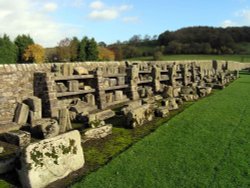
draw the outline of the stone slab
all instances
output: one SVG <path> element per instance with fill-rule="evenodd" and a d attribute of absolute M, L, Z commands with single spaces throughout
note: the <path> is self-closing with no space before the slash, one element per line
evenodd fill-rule
<path fill-rule="evenodd" d="M 23 150 L 20 158 L 21 168 L 17 169 L 17 170 L 22 186 L 26 188 L 43 188 L 55 181 L 61 179 L 65 177 L 70 173 L 79 169 L 82 168 L 85 162 L 83 152 L 81 145 L 81 139 L 79 131 L 72 131 L 53 138 L 43 140 L 39 142 L 31 144 Z"/>

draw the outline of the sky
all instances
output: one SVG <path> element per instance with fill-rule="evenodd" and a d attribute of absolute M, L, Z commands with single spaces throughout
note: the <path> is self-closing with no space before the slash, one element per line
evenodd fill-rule
<path fill-rule="evenodd" d="M 93 37 L 99 42 L 103 41 L 108 44 L 114 43 L 118 40 L 123 41 L 127 40 L 136 34 L 143 37 L 146 35 L 158 35 L 167 30 L 173 31 L 184 27 L 193 26 L 211 26 L 218 27 L 241 26 L 250 26 L 250 0 L 122 0 L 118 1 L 112 0 L 0 0 L 0 37 L 5 33 L 13 39 L 19 34 L 28 34 L 34 39 L 35 43 L 41 44 L 45 47 L 54 47 L 63 39 L 67 37 L 70 38 L 76 35 L 80 40 L 84 36 Z"/>

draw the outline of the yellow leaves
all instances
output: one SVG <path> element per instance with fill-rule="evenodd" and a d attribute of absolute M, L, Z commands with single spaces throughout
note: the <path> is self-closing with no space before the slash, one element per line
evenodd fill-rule
<path fill-rule="evenodd" d="M 45 52 L 44 48 L 40 45 L 36 44 L 31 44 L 33 45 L 29 45 L 24 52 L 23 57 L 25 61 L 39 63 L 43 63 L 45 58 Z"/>
<path fill-rule="evenodd" d="M 102 61 L 104 60 L 111 61 L 115 59 L 115 53 L 107 48 L 103 47 L 100 47 L 99 45 L 98 49 L 99 53 L 98 54 L 98 59 Z"/>

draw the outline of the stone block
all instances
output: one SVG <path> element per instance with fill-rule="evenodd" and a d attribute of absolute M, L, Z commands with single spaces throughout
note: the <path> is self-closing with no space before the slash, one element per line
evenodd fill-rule
<path fill-rule="evenodd" d="M 74 69 L 74 73 L 77 75 L 88 75 L 89 73 L 89 72 L 86 68 L 82 67 L 75 67 Z"/>
<path fill-rule="evenodd" d="M 155 95 L 154 98 L 156 101 L 160 101 L 164 99 L 163 98 L 161 95 Z"/>
<path fill-rule="evenodd" d="M 21 127 L 20 125 L 14 122 L 1 122 L 0 125 L 0 134 L 2 133 L 6 133 L 6 132 L 19 130 Z"/>
<path fill-rule="evenodd" d="M 118 85 L 125 85 L 125 77 L 118 77 Z"/>
<path fill-rule="evenodd" d="M 1 155 L 4 151 L 4 147 L 0 146 L 0 153 Z"/>
<path fill-rule="evenodd" d="M 84 90 L 91 90 L 94 89 L 90 86 L 84 86 Z"/>
<path fill-rule="evenodd" d="M 170 110 L 175 110 L 179 108 L 177 102 L 176 104 L 176 99 L 174 98 L 170 98 L 168 99 L 169 103 L 169 110 L 172 111 Z"/>
<path fill-rule="evenodd" d="M 88 104 L 92 106 L 95 106 L 95 95 L 91 94 L 87 94 L 85 97 Z"/>
<path fill-rule="evenodd" d="M 169 113 L 168 107 L 160 107 L 156 109 L 155 113 L 157 117 L 167 117 L 167 116 Z"/>
<path fill-rule="evenodd" d="M 151 105 L 147 104 L 144 105 L 133 109 L 132 109 L 128 112 L 126 118 L 127 116 L 127 126 L 133 128 L 140 126 L 147 122 L 152 120 L 154 116 L 154 110 Z"/>
<path fill-rule="evenodd" d="M 105 120 L 110 118 L 114 116 L 115 116 L 115 112 L 109 109 L 110 110 L 107 110 L 100 112 L 96 114 L 96 118 L 100 120 Z"/>
<path fill-rule="evenodd" d="M 117 79 L 113 78 L 110 78 L 109 81 L 109 86 L 112 87 L 117 86 L 118 81 L 117 83 Z"/>
<path fill-rule="evenodd" d="M 23 103 L 18 103 L 17 108 L 15 113 L 14 122 L 19 123 L 17 124 L 23 125 L 27 123 L 29 112 L 29 106 Z"/>
<path fill-rule="evenodd" d="M 61 133 L 65 133 L 67 131 L 72 130 L 72 127 L 70 119 L 69 110 L 65 108 L 66 109 L 60 109 L 59 112 L 59 125 L 60 129 L 59 132 Z"/>
<path fill-rule="evenodd" d="M 79 81 L 77 80 L 71 80 L 67 82 L 68 84 L 68 88 L 70 92 L 74 92 L 79 91 Z"/>
<path fill-rule="evenodd" d="M 37 112 L 41 112 L 42 110 L 42 102 L 40 98 L 33 96 L 34 97 L 30 97 L 23 102 L 28 105 L 31 111 Z"/>
<path fill-rule="evenodd" d="M 110 103 L 114 102 L 114 97 L 113 93 L 107 93 L 106 96 L 106 103 Z"/>
<path fill-rule="evenodd" d="M 112 125 L 106 125 L 101 127 L 95 128 L 94 128 L 87 130 L 84 134 L 84 139 L 88 140 L 91 139 L 100 139 L 105 137 L 111 134 L 112 134 Z"/>
<path fill-rule="evenodd" d="M 163 93 L 162 94 L 163 98 L 175 97 L 174 96 L 173 91 L 173 87 L 171 86 L 167 86 L 163 88 Z"/>
<path fill-rule="evenodd" d="M 123 91 L 121 90 L 116 90 L 115 93 L 115 101 L 119 101 L 123 100 Z"/>
<path fill-rule="evenodd" d="M 22 148 L 27 146 L 29 145 L 31 140 L 31 136 L 29 132 L 19 130 L 17 131 L 13 131 L 5 133 L 4 134 L 3 136 L 5 141 L 8 143 L 16 145 Z"/>
<path fill-rule="evenodd" d="M 57 83 L 56 84 L 56 91 L 59 92 L 64 92 L 68 91 L 68 88 L 63 84 L 65 83 L 59 83 L 61 82 Z"/>
<path fill-rule="evenodd" d="M 22 152 L 20 158 L 21 167 L 17 170 L 22 186 L 26 188 L 43 188 L 53 182 L 63 178 L 72 172 L 82 168 L 85 162 L 83 152 L 81 145 L 81 139 L 79 131 L 72 131 L 53 138 L 43 140 L 36 143 L 32 143 L 26 148 Z"/>
<path fill-rule="evenodd" d="M 48 138 L 52 138 L 58 135 L 60 130 L 60 128 L 57 121 L 55 119 L 51 119 L 47 118 L 49 119 L 44 119 L 38 120 L 34 122 L 34 128 L 32 129 L 32 133 L 36 136 L 41 136 L 46 139 Z"/>

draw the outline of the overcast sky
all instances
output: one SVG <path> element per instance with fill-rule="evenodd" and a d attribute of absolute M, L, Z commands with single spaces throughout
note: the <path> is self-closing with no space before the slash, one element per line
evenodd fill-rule
<path fill-rule="evenodd" d="M 103 41 L 107 43 L 111 43 L 120 40 L 127 40 L 135 34 L 148 35 L 157 35 L 167 30 L 174 30 L 188 26 L 195 26 L 202 25 L 227 27 L 228 26 L 235 26 L 250 25 L 250 0 L 123 0 L 119 1 L 111 0 L 102 0 L 98 1 L 88 0 L 0 0 L 0 36 L 4 33 L 8 34 L 12 39 L 19 34 L 30 34 L 34 41 L 46 47 L 54 47 L 62 38 L 76 36 L 81 39 L 84 36 L 94 37 L 98 42 Z"/>

